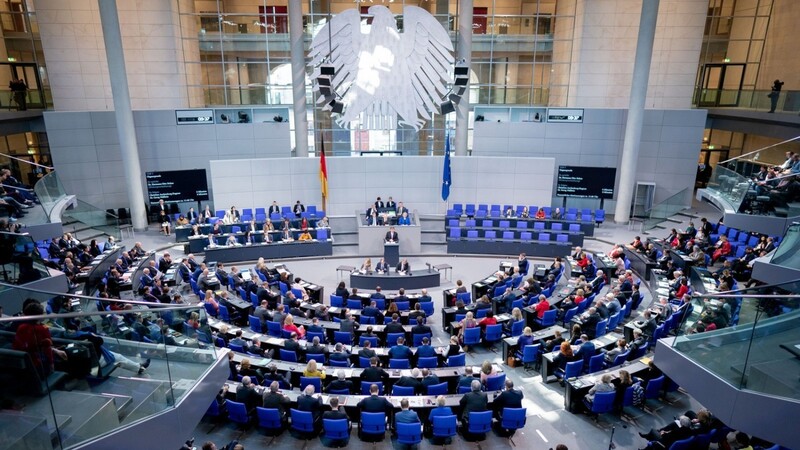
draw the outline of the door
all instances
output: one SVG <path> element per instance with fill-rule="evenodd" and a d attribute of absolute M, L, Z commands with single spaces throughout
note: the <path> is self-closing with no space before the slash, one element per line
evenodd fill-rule
<path fill-rule="evenodd" d="M 262 33 L 288 33 L 288 6 L 259 6 L 259 12 L 261 16 L 262 22 L 266 24 L 266 27 L 262 27 Z"/>
<path fill-rule="evenodd" d="M 473 7 L 473 34 L 487 34 L 488 12 L 488 7 Z"/>
<path fill-rule="evenodd" d="M 745 64 L 706 64 L 703 68 L 700 83 L 697 102 L 698 106 L 710 107 L 721 106 L 738 106 L 740 94 L 745 72 Z"/>

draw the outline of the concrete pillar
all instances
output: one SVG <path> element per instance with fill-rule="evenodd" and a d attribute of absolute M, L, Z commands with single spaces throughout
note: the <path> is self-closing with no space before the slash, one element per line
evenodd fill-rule
<path fill-rule="evenodd" d="M 659 5 L 659 0 L 642 0 L 642 8 L 637 43 L 628 112 L 620 168 L 619 186 L 617 192 L 617 199 L 614 219 L 616 223 L 627 223 L 630 218 L 630 211 L 635 185 L 635 180 L 647 91 Z"/>
<path fill-rule="evenodd" d="M 459 0 L 458 13 L 457 18 L 458 24 L 457 47 L 457 60 L 464 60 L 467 64 L 471 66 L 472 38 L 473 34 L 472 26 L 473 22 L 473 0 Z M 456 108 L 455 154 L 458 156 L 466 156 L 468 147 L 469 94 L 469 82 L 466 87 L 467 89 Z"/>
<path fill-rule="evenodd" d="M 111 86 L 117 130 L 130 209 L 132 223 L 135 230 L 142 231 L 147 228 L 147 217 L 144 192 L 142 182 L 142 174 L 139 157 L 126 70 L 116 0 L 98 0 L 104 42 Z"/>
<path fill-rule="evenodd" d="M 305 80 L 306 76 L 305 61 L 302 6 L 300 1 L 288 1 L 290 47 L 292 78 L 293 107 L 295 142 L 295 157 L 309 157 L 307 114 L 306 109 L 306 91 Z"/>

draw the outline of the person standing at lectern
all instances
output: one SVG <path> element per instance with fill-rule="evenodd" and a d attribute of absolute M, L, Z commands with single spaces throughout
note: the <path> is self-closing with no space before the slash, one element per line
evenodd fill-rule
<path fill-rule="evenodd" d="M 397 243 L 399 242 L 399 238 L 397 232 L 396 233 L 395 227 L 392 226 L 385 236 L 385 242 L 388 243 Z"/>
<path fill-rule="evenodd" d="M 396 271 L 401 274 L 408 274 L 410 271 L 410 266 L 407 260 L 408 259 L 403 258 L 398 264 L 396 268 Z"/>

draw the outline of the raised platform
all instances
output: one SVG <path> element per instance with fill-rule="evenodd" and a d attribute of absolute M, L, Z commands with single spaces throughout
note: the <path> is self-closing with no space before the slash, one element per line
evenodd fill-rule
<path fill-rule="evenodd" d="M 427 268 L 418 270 L 412 269 L 411 274 L 405 275 L 401 275 L 395 272 L 388 272 L 384 274 L 376 274 L 378 273 L 366 274 L 354 273 L 350 275 L 350 286 L 355 288 L 374 290 L 379 285 L 382 290 L 415 289 L 438 287 L 440 284 L 440 272 L 436 270 Z"/>
<path fill-rule="evenodd" d="M 303 257 L 318 256 L 331 256 L 333 252 L 332 247 L 332 241 L 314 241 L 283 243 L 276 243 L 264 245 L 259 245 L 209 248 L 205 250 L 205 260 L 225 263 L 243 261 L 254 261 L 261 257 L 268 259 L 277 259 Z"/>
<path fill-rule="evenodd" d="M 573 245 L 568 242 L 564 243 L 551 242 L 547 243 L 536 242 L 506 241 L 463 240 L 447 240 L 447 252 L 450 254 L 482 254 L 505 255 L 516 255 L 523 253 L 529 256 L 547 257 L 566 256 L 570 251 Z"/>
<path fill-rule="evenodd" d="M 390 226 L 372 226 L 364 225 L 364 214 L 356 214 L 355 220 L 357 221 L 358 239 L 358 247 L 359 255 L 364 256 L 382 256 L 384 251 L 383 245 L 385 236 L 389 230 Z M 421 227 L 419 223 L 419 217 L 415 209 L 411 215 L 412 225 L 406 226 L 395 226 L 395 229 L 398 234 L 401 258 L 405 255 L 413 255 L 421 253 Z"/>

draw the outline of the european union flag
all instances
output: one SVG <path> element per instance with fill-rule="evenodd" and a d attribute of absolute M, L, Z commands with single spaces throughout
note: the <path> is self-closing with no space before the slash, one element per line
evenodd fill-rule
<path fill-rule="evenodd" d="M 443 172 L 442 189 L 442 198 L 445 202 L 449 196 L 451 183 L 450 152 L 450 144 L 449 133 L 446 133 L 445 151 Z"/>

